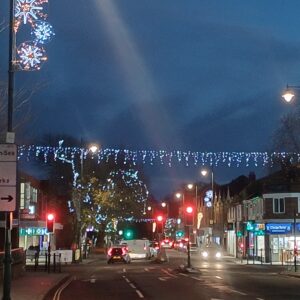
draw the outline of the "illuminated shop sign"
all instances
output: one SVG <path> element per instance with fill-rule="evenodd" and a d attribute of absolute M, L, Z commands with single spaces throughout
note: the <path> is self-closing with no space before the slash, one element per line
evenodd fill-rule
<path fill-rule="evenodd" d="M 266 232 L 270 234 L 282 234 L 291 233 L 292 231 L 292 224 L 290 223 L 267 223 L 265 227 L 266 227 Z"/>
<path fill-rule="evenodd" d="M 40 227 L 30 227 L 28 228 L 20 228 L 20 236 L 28 236 L 41 235 L 45 235 L 47 232 L 46 228 Z"/>

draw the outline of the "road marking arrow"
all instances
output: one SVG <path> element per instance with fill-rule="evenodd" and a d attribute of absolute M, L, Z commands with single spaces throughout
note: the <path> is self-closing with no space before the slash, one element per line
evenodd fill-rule
<path fill-rule="evenodd" d="M 6 196 L 8 197 L 1 197 L 1 200 L 5 200 L 9 202 L 11 202 L 13 199 L 14 198 L 10 195 Z"/>

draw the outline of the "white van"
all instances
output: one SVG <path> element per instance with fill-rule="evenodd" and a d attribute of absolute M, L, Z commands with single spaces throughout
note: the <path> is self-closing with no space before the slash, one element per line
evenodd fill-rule
<path fill-rule="evenodd" d="M 119 243 L 122 245 L 126 245 L 128 248 L 128 252 L 131 259 L 149 259 L 151 258 L 150 247 L 150 241 L 146 239 L 135 239 L 133 240 L 123 240 Z"/>

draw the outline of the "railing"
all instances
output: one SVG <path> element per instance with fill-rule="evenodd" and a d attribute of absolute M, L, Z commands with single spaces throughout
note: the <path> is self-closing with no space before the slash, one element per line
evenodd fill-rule
<path fill-rule="evenodd" d="M 51 252 L 39 253 L 37 252 L 33 255 L 26 255 L 26 268 L 27 270 L 32 269 L 35 271 L 39 270 L 43 270 L 46 272 L 50 273 L 51 271 L 55 273 L 56 272 L 61 272 L 61 254 L 59 253 L 49 253 Z"/>
<path fill-rule="evenodd" d="M 262 249 L 264 248 L 258 249 L 248 248 L 245 252 L 244 257 L 242 257 L 242 259 L 246 259 L 248 265 L 249 264 L 271 264 L 269 265 L 275 264 L 285 266 L 291 266 L 295 268 L 300 265 L 300 256 L 298 256 L 298 253 L 294 254 L 294 250 L 284 249 L 277 249 L 274 251 L 275 249 L 269 248 L 271 249 Z"/>

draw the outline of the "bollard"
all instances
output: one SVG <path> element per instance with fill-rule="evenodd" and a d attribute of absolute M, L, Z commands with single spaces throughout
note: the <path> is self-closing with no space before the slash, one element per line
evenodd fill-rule
<path fill-rule="evenodd" d="M 47 267 L 48 263 L 47 255 L 45 252 L 45 258 L 44 271 L 46 272 L 47 271 Z"/>
<path fill-rule="evenodd" d="M 261 264 L 263 264 L 262 250 L 263 250 L 261 247 L 260 252 L 261 260 Z"/>
<path fill-rule="evenodd" d="M 55 274 L 56 270 L 56 255 L 57 254 L 53 253 L 53 271 Z"/>
<path fill-rule="evenodd" d="M 50 273 L 50 269 L 51 259 L 51 254 L 49 250 L 48 255 L 48 273 Z"/>
<path fill-rule="evenodd" d="M 59 266 L 58 264 L 59 268 L 59 273 L 61 273 L 61 253 L 59 253 Z"/>

